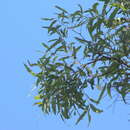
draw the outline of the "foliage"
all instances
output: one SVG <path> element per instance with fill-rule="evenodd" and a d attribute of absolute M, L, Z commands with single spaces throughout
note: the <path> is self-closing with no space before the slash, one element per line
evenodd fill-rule
<path fill-rule="evenodd" d="M 87 115 L 89 123 L 91 120 L 91 112 L 100 113 L 104 110 L 97 108 L 106 93 L 110 98 L 113 98 L 113 92 L 116 93 L 122 97 L 123 101 L 127 104 L 126 96 L 130 93 L 130 0 L 100 0 L 94 3 L 92 7 L 86 10 L 80 5 L 78 5 L 79 9 L 72 13 L 69 12 L 59 6 L 55 6 L 58 12 L 54 18 L 43 18 L 44 21 L 47 21 L 48 26 L 43 26 L 47 31 L 49 35 L 50 40 L 46 43 L 41 43 L 44 48 L 44 54 L 36 63 L 32 63 L 28 62 L 28 65 L 24 64 L 29 73 L 37 78 L 36 85 L 38 88 L 38 95 L 34 98 L 39 101 L 35 103 L 41 108 L 43 112 L 48 114 L 52 112 L 56 115 L 60 115 L 62 119 L 69 119 L 75 115 L 80 115 L 76 123 L 77 125 L 83 117 Z M 40 68 L 40 72 L 36 73 L 31 70 L 32 67 L 36 67 Z M 93 97 L 91 92 L 99 92 L 99 97 Z"/>

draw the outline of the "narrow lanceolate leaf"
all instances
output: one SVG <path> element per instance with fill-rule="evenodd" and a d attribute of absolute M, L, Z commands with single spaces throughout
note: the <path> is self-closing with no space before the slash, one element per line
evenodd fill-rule
<path fill-rule="evenodd" d="M 38 74 L 35 74 L 25 63 L 24 65 L 26 69 L 32 76 L 36 76 Z"/>
<path fill-rule="evenodd" d="M 59 38 L 57 41 L 52 44 L 48 50 L 49 51 L 59 44 L 60 42 L 61 44 L 61 40 Z"/>
<path fill-rule="evenodd" d="M 111 91 L 111 86 L 109 86 L 111 85 L 107 86 L 107 92 L 110 98 L 112 98 Z"/>
<path fill-rule="evenodd" d="M 83 21 L 79 22 L 79 23 L 72 26 L 69 26 L 68 29 L 74 29 L 79 27 L 86 23 L 86 21 Z"/>
<path fill-rule="evenodd" d="M 33 98 L 36 100 L 40 100 L 42 98 L 40 97 L 42 96 L 38 95 Z"/>
<path fill-rule="evenodd" d="M 52 21 L 54 19 L 52 18 L 42 18 L 42 20 L 47 21 Z"/>
<path fill-rule="evenodd" d="M 110 21 L 114 19 L 117 14 L 117 12 L 120 10 L 117 8 L 116 7 L 109 17 L 109 19 Z"/>
<path fill-rule="evenodd" d="M 120 8 L 124 11 L 126 11 L 127 10 L 122 3 L 112 3 L 111 6 Z"/>
<path fill-rule="evenodd" d="M 50 49 L 49 48 L 46 43 L 41 43 L 46 49 Z"/>
<path fill-rule="evenodd" d="M 81 5 L 79 3 L 78 5 L 80 9 L 80 12 L 83 13 L 83 9 Z"/>
<path fill-rule="evenodd" d="M 91 98 L 88 99 L 94 103 L 98 104 L 98 101 Z"/>
<path fill-rule="evenodd" d="M 66 56 L 59 59 L 59 60 L 63 61 L 69 58 L 70 58 L 70 56 Z"/>
<path fill-rule="evenodd" d="M 37 63 L 30 63 L 29 59 L 27 62 L 29 63 L 27 64 L 31 67 L 40 65 Z"/>
<path fill-rule="evenodd" d="M 60 116 L 62 120 L 62 121 L 66 121 L 65 120 L 62 114 L 60 114 Z"/>
<path fill-rule="evenodd" d="M 88 107 L 85 111 L 84 109 L 84 112 L 81 114 L 76 123 L 77 124 L 82 120 L 88 111 Z"/>
<path fill-rule="evenodd" d="M 35 105 L 42 105 L 44 103 L 40 102 L 36 102 L 36 103 L 33 104 Z"/>
<path fill-rule="evenodd" d="M 90 18 L 88 22 L 87 27 L 89 34 L 93 40 L 93 34 L 92 34 L 94 30 L 93 25 L 94 21 L 96 18 L 97 17 L 94 17 Z"/>
<path fill-rule="evenodd" d="M 57 21 L 58 20 L 54 20 L 54 22 L 53 20 L 49 27 L 53 27 L 53 26 Z"/>
<path fill-rule="evenodd" d="M 76 53 L 80 50 L 81 46 L 80 46 L 75 49 Z"/>
<path fill-rule="evenodd" d="M 97 5 L 98 7 L 99 3 L 96 3 L 93 5 L 93 9 L 96 14 L 98 14 Z"/>
<path fill-rule="evenodd" d="M 76 58 L 76 49 L 77 48 L 73 47 L 73 52 L 72 56 L 73 56 L 75 60 Z"/>
<path fill-rule="evenodd" d="M 93 112 L 100 113 L 104 111 L 102 110 L 97 108 L 92 104 L 90 104 L 90 107 Z"/>
<path fill-rule="evenodd" d="M 90 124 L 91 120 L 90 109 L 88 109 L 88 114 L 87 112 L 88 118 L 88 126 Z"/>
<path fill-rule="evenodd" d="M 81 43 L 86 43 L 86 44 L 91 42 L 84 39 L 78 38 L 80 37 L 75 37 L 76 40 Z"/>
<path fill-rule="evenodd" d="M 55 8 L 56 8 L 66 13 L 68 13 L 66 10 L 56 5 Z"/>
<path fill-rule="evenodd" d="M 103 96 L 106 89 L 106 86 L 104 86 L 101 92 L 97 101 L 97 103 L 101 103 L 100 102 Z"/>
<path fill-rule="evenodd" d="M 56 103 L 55 98 L 52 102 L 52 109 L 54 114 L 56 114 Z"/>
<path fill-rule="evenodd" d="M 59 40 L 57 39 L 52 39 L 47 42 L 53 42 Z"/>

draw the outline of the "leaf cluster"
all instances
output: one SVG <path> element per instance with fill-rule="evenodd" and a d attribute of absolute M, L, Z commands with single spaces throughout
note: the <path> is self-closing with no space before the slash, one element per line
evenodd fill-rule
<path fill-rule="evenodd" d="M 102 9 L 99 10 L 98 8 L 101 3 L 99 2 L 94 3 L 92 7 L 86 10 L 80 5 L 78 5 L 79 9 L 72 13 L 71 13 L 60 7 L 56 5 L 56 8 L 58 11 L 55 18 L 43 18 L 44 21 L 47 21 L 48 25 L 42 27 L 47 30 L 50 38 L 53 38 L 47 42 L 49 43 L 42 43 L 44 50 L 44 54 L 36 63 L 32 63 L 28 62 L 28 65 L 24 64 L 28 72 L 37 78 L 36 85 L 38 88 L 38 95 L 34 98 L 39 101 L 35 103 L 42 109 L 45 114 L 53 113 L 57 115 L 60 115 L 62 119 L 70 119 L 74 115 L 79 115 L 76 125 L 86 114 L 90 123 L 91 119 L 91 112 L 100 113 L 104 110 L 97 108 L 106 93 L 111 99 L 113 96 L 113 92 L 121 96 L 124 102 L 127 103 L 126 97 L 130 92 L 130 16 L 130 10 L 129 1 L 119 0 L 115 1 L 107 0 L 99 0 L 103 2 L 103 3 Z M 97 91 L 98 89 L 99 96 L 92 98 L 88 90 Z M 35 66 L 40 68 L 41 71 L 39 73 L 35 73 L 30 69 Z"/>

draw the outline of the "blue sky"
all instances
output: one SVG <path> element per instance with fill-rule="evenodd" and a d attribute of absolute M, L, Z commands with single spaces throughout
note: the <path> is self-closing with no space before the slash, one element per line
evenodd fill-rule
<path fill-rule="evenodd" d="M 40 55 L 37 51 L 42 49 L 41 42 L 47 39 L 47 35 L 41 27 L 43 23 L 40 19 L 43 17 L 52 17 L 55 11 L 56 13 L 56 9 L 54 9 L 54 5 L 59 5 L 65 8 L 70 11 L 74 10 L 78 7 L 76 5 L 79 3 L 85 7 L 87 7 L 95 0 L 50 0 L 46 1 L 42 0 L 5 0 L 1 1 L 0 14 L 1 18 L 0 23 L 0 61 L 1 59 L 0 68 L 0 73 L 1 71 L 0 77 L 1 85 L 0 83 L 1 88 L 0 99 L 0 130 L 42 130 L 46 129 L 49 130 L 53 129 L 60 130 L 60 129 L 65 130 L 73 130 L 71 129 L 79 130 L 83 129 L 98 130 L 111 130 L 115 129 L 122 130 L 122 129 L 126 130 L 130 130 L 130 122 L 128 122 L 130 110 L 127 106 L 122 105 L 118 103 L 113 110 L 113 108 L 106 110 L 103 114 L 99 115 L 93 115 L 91 124 L 89 128 L 87 126 L 87 119 L 84 119 L 79 125 L 75 126 L 74 124 L 74 120 L 67 121 L 65 124 L 59 118 L 52 115 L 48 116 L 44 115 L 38 108 L 32 105 L 34 101 L 32 96 L 28 96 L 34 83 L 35 79 L 28 74 L 25 69 L 23 65 L 27 59 L 33 60 L 33 61 L 37 59 Z"/>

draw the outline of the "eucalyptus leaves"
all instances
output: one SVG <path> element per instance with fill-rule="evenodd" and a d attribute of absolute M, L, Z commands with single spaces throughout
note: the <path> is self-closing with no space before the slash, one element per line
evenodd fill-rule
<path fill-rule="evenodd" d="M 120 95 L 125 103 L 127 104 L 126 96 L 130 94 L 130 5 L 129 7 L 130 1 L 118 0 L 113 1 L 109 0 L 98 0 L 102 2 L 97 2 L 90 8 L 86 10 L 80 5 L 78 5 L 79 9 L 72 13 L 71 13 L 62 8 L 58 6 L 55 6 L 58 12 L 54 18 L 45 18 L 41 19 L 48 22 L 48 26 L 43 26 L 47 31 L 49 35 L 50 40 L 46 43 L 41 43 L 44 48 L 44 55 L 38 59 L 36 63 L 30 63 L 28 60 L 28 65 L 24 64 L 28 72 L 37 78 L 36 85 L 38 88 L 38 95 L 34 98 L 39 101 L 35 103 L 41 108 L 43 112 L 48 114 L 52 113 L 56 115 L 60 115 L 62 119 L 69 119 L 75 115 L 79 116 L 76 123 L 77 125 L 82 118 L 87 115 L 89 123 L 91 120 L 91 112 L 100 113 L 104 111 L 98 106 L 106 93 L 110 98 L 114 98 L 112 93 Z M 33 72 L 31 68 L 36 67 L 40 68 L 40 72 L 36 73 Z M 91 92 L 97 92 L 99 96 L 92 96 Z M 99 6 L 103 8 L 98 9 Z"/>

